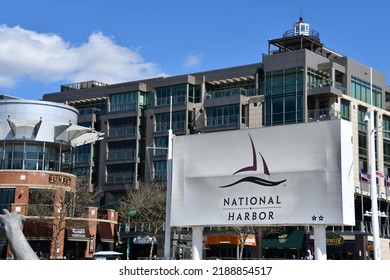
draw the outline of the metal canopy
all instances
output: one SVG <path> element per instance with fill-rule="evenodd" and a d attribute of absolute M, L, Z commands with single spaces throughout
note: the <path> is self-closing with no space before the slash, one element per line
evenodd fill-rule
<path fill-rule="evenodd" d="M 22 120 L 12 119 L 8 118 L 7 120 L 13 134 L 14 134 L 15 138 L 31 138 L 36 136 L 40 128 L 42 121 L 42 120 L 35 121 L 33 120 Z"/>
<path fill-rule="evenodd" d="M 72 124 L 67 125 L 63 124 L 55 127 L 56 136 L 55 137 L 56 140 L 62 140 L 68 142 L 72 146 L 78 146 L 93 143 L 102 139 L 103 139 L 104 134 L 96 131 L 91 128 L 86 127 Z"/>

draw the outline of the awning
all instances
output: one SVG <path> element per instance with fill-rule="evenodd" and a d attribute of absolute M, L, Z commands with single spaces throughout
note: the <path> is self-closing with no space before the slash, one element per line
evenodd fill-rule
<path fill-rule="evenodd" d="M 27 240 L 51 240 L 52 238 L 52 229 L 49 224 L 46 223 L 41 221 L 29 219 L 27 219 L 23 224 L 23 233 L 25 236 Z"/>
<path fill-rule="evenodd" d="M 304 232 L 303 230 L 299 229 L 300 230 L 286 231 L 275 234 L 271 234 L 263 238 L 262 243 L 262 248 L 285 249 L 301 249 L 302 247 Z"/>
<path fill-rule="evenodd" d="M 229 245 L 239 245 L 240 243 L 240 236 L 238 235 L 211 235 L 206 237 L 206 244 L 209 245 L 224 245 L 222 244 Z M 245 241 L 245 245 L 248 246 L 256 246 L 256 240 L 255 235 L 251 234 L 246 237 Z"/>
<path fill-rule="evenodd" d="M 103 139 L 104 133 L 96 132 L 94 129 L 82 126 L 70 124 L 63 124 L 55 127 L 55 140 L 62 140 L 67 142 L 73 146 L 77 146 L 86 144 L 93 143 L 102 139 Z"/>
<path fill-rule="evenodd" d="M 70 241 L 82 241 L 87 242 L 91 240 L 91 237 L 88 228 L 69 228 L 66 230 L 67 240 Z"/>
<path fill-rule="evenodd" d="M 102 242 L 106 242 L 113 243 L 114 241 L 114 231 L 112 227 L 111 228 L 111 223 L 107 222 L 99 222 L 98 225 L 98 231 L 101 243 Z"/>

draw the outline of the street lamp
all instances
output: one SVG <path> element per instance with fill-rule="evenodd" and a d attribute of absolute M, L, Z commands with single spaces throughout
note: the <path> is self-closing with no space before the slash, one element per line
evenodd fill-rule
<path fill-rule="evenodd" d="M 372 71 L 372 67 L 370 67 L 370 85 L 371 103 L 369 115 L 370 123 L 370 174 L 371 172 L 370 181 L 370 187 L 371 207 L 372 215 L 371 215 L 373 231 L 374 255 L 374 260 L 381 260 L 380 240 L 379 231 L 379 219 L 378 215 L 377 192 L 377 182 L 376 169 L 375 146 L 375 132 L 376 132 L 374 119 L 373 96 Z"/>
<path fill-rule="evenodd" d="M 130 228 L 131 228 L 130 224 L 130 220 L 131 216 L 133 216 L 137 214 L 137 211 L 133 209 L 128 211 L 126 217 L 127 215 L 127 224 L 125 230 L 128 235 L 127 238 L 127 252 L 126 257 L 127 255 L 127 260 L 129 260 L 130 254 L 130 235 L 129 237 L 130 232 Z"/>

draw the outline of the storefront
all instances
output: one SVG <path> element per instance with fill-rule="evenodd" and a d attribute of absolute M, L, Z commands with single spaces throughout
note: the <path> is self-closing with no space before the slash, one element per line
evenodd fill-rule
<path fill-rule="evenodd" d="M 269 234 L 262 239 L 262 247 L 264 250 L 264 257 L 271 259 L 297 259 L 304 258 L 305 254 L 303 246 L 304 234 L 304 230 L 300 229 L 290 229 L 277 233 Z"/>
<path fill-rule="evenodd" d="M 208 248 L 206 251 L 206 258 L 236 259 L 239 258 L 240 252 L 240 245 L 244 245 L 242 256 L 243 259 L 248 259 L 252 258 L 251 249 L 257 246 L 255 235 L 251 234 L 244 237 L 237 234 L 233 235 L 210 235 L 206 237 L 206 245 Z"/>

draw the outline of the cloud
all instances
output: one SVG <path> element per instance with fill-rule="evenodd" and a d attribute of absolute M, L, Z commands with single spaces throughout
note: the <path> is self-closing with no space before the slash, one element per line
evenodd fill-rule
<path fill-rule="evenodd" d="M 184 64 L 183 62 L 183 67 L 188 68 L 192 67 L 196 67 L 200 65 L 202 60 L 203 55 L 199 54 L 195 52 L 192 52 L 186 56 L 185 59 Z"/>
<path fill-rule="evenodd" d="M 70 42 L 65 42 L 58 34 L 44 34 L 24 29 L 18 26 L 14 27 L 9 27 L 0 24 L 0 87 L 6 87 L 10 88 L 16 85 L 18 81 L 25 79 L 46 82 L 54 82 L 63 80 L 71 82 L 77 82 L 91 80 L 96 80 L 107 83 L 115 83 L 166 75 L 153 62 L 145 62 L 138 50 L 134 50 L 118 45 L 110 38 L 99 32 L 92 33 L 86 42 L 79 46 L 71 46 Z"/>

